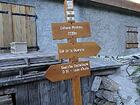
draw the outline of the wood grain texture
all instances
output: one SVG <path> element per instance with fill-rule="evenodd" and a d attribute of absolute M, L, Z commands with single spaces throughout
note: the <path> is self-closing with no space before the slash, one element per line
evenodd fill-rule
<path fill-rule="evenodd" d="M 96 56 L 99 52 L 101 48 L 94 42 L 81 42 L 74 44 L 72 43 L 58 44 L 58 55 L 59 59 L 66 59 L 75 57 L 79 58 L 83 57 Z"/>
<path fill-rule="evenodd" d="M 8 11 L 8 14 L 3 14 L 3 28 L 4 40 L 3 38 L 4 43 L 4 47 L 10 47 L 10 43 L 13 42 L 13 36 L 12 27 L 12 23 L 11 10 L 11 6 L 12 5 L 3 3 L 2 6 L 3 4 L 3 10 Z"/>
<path fill-rule="evenodd" d="M 37 46 L 37 39 L 36 26 L 36 17 L 32 17 L 26 16 L 26 32 L 27 42 L 28 46 L 31 46 L 29 47 L 33 46 Z M 35 15 L 35 11 L 34 8 L 30 7 L 26 7 L 26 14 L 33 15 Z"/>
<path fill-rule="evenodd" d="M 16 95 L 16 104 L 19 105 L 29 105 L 29 98 L 28 100 L 29 97 L 28 92 L 28 88 L 26 84 L 21 84 L 23 85 L 17 85 L 15 89 L 16 89 L 17 92 L 15 93 Z"/>
<path fill-rule="evenodd" d="M 46 71 L 45 76 L 45 77 L 51 81 L 52 82 L 60 81 L 64 80 L 68 80 L 73 78 L 77 76 L 80 77 L 89 76 L 90 74 L 90 66 L 89 62 L 74 62 L 76 63 L 61 64 L 54 65 L 50 66 L 48 70 Z"/>
<path fill-rule="evenodd" d="M 4 79 L 2 80 L 7 81 L 11 80 L 12 84 L 13 83 L 12 79 L 19 79 L 20 83 L 11 85 L 7 83 L 9 85 L 3 86 L 5 87 L 0 88 L 0 95 L 15 93 L 16 95 L 16 101 L 17 105 L 38 105 L 36 104 L 43 105 L 73 105 L 73 100 L 75 100 L 71 97 L 73 97 L 72 92 L 72 85 L 71 87 L 72 81 L 70 80 L 53 83 L 47 80 L 41 79 L 37 80 L 38 76 L 35 76 L 34 74 L 34 79 L 30 77 L 18 78 L 17 77 L 13 78 L 9 77 L 8 79 Z M 94 105 L 93 102 L 94 96 L 92 96 L 91 87 L 94 79 L 95 71 L 93 71 L 93 75 L 86 77 L 81 78 L 81 92 L 83 105 L 88 105 L 88 103 Z M 99 76 L 102 72 L 106 72 L 108 71 L 107 67 L 106 70 L 100 71 L 99 69 Z M 111 71 L 114 70 L 116 69 L 111 69 Z M 0 78 L 0 82 L 2 82 L 1 80 Z M 24 82 L 27 81 L 28 79 L 28 82 Z M 42 77 L 43 79 L 43 74 Z M 34 98 L 34 102 L 33 100 Z"/>
<path fill-rule="evenodd" d="M 75 37 L 75 38 L 88 37 L 91 35 L 90 30 L 90 26 L 88 22 L 82 22 L 70 23 L 67 22 L 63 23 L 52 23 L 52 32 L 53 38 L 54 40 L 58 40 L 70 38 Z"/>
<path fill-rule="evenodd" d="M 27 42 L 26 33 L 26 17 L 24 16 L 13 15 L 12 18 L 13 16 L 13 26 L 14 40 L 16 42 Z M 23 6 L 16 5 L 12 5 L 12 12 L 15 13 L 20 13 L 25 14 L 25 7 Z"/>
<path fill-rule="evenodd" d="M 28 87 L 28 91 L 29 101 L 29 105 L 40 105 L 40 95 L 39 90 L 38 86 L 39 88 L 38 82 L 35 82 L 27 85 Z"/>
<path fill-rule="evenodd" d="M 3 29 L 4 31 L 3 22 L 3 16 L 0 12 L 0 47 L 4 47 L 4 38 Z M 0 3 L 0 8 L 2 11 L 2 3 Z"/>
<path fill-rule="evenodd" d="M 12 42 L 13 38 L 12 29 L 11 14 L 11 5 L 10 4 L 0 3 L 0 10 L 6 13 L 0 13 L 0 47 L 10 47 L 10 43 Z M 0 51 L 1 52 L 8 52 L 6 51 Z"/>
<path fill-rule="evenodd" d="M 35 8 L 30 6 L 26 6 L 13 4 L 4 3 L 0 3 L 0 10 L 4 12 L 2 13 L 0 13 L 0 47 L 8 48 L 10 47 L 10 43 L 15 41 L 16 42 L 26 42 L 28 43 L 28 47 L 36 47 L 37 45 L 37 38 L 36 25 Z M 0 52 L 9 52 L 8 49 L 7 50 L 1 51 Z"/>
<path fill-rule="evenodd" d="M 40 99 L 41 105 L 50 105 L 50 95 L 51 97 L 50 91 L 51 87 L 50 89 L 49 81 L 41 81 L 43 82 L 39 82 L 39 87 L 40 95 Z"/>
<path fill-rule="evenodd" d="M 40 81 L 30 82 L 26 84 L 22 84 L 13 86 L 11 86 L 8 88 L 13 87 L 16 91 L 15 90 L 16 97 L 16 104 L 19 105 L 73 105 L 72 90 L 71 86 L 72 82 L 70 80 L 66 81 L 64 81 L 53 83 L 50 82 L 45 80 Z M 84 103 L 83 105 L 87 105 L 88 103 L 87 101 L 89 96 L 86 94 L 91 91 L 89 91 L 89 90 L 90 86 L 86 84 L 91 83 L 93 82 L 89 80 L 91 79 L 87 79 L 87 77 L 86 77 L 82 79 L 82 83 L 81 90 L 84 91 L 84 94 L 82 94 Z M 0 92 L 3 91 L 0 87 Z M 83 87 L 84 84 L 84 89 Z M 85 87 L 88 86 L 89 86 L 89 87 Z M 79 103 L 78 105 L 80 105 Z M 8 95 L 8 92 L 7 93 Z"/>
<path fill-rule="evenodd" d="M 73 92 L 74 104 L 72 105 L 82 105 L 82 101 L 81 92 L 81 86 L 80 77 L 74 77 L 76 78 L 72 78 L 72 88 Z"/>

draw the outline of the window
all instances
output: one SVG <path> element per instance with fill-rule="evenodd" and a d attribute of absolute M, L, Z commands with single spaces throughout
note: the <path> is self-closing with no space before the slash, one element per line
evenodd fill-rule
<path fill-rule="evenodd" d="M 138 48 L 138 43 L 139 45 L 138 40 L 138 28 L 133 26 L 127 26 L 128 30 L 127 31 L 126 43 L 126 47 L 127 49 L 134 48 Z"/>

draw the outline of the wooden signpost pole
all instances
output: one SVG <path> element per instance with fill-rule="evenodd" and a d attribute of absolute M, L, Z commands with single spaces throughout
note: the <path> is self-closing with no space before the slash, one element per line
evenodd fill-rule
<path fill-rule="evenodd" d="M 69 63 L 68 64 L 64 64 L 52 65 L 45 73 L 45 77 L 50 80 L 50 81 L 55 82 L 63 80 L 67 80 L 71 79 L 72 80 L 72 84 L 73 100 L 74 100 L 73 104 L 76 105 L 82 105 L 81 85 L 80 78 L 86 76 L 90 76 L 90 66 L 89 61 L 80 62 L 79 59 L 80 57 L 95 56 L 100 51 L 100 47 L 94 42 L 87 42 L 81 43 L 77 42 L 77 38 L 84 37 L 89 37 L 90 35 L 90 27 L 89 22 L 75 22 L 74 11 L 74 0 L 65 0 L 64 3 L 64 9 L 66 21 L 65 23 L 52 23 L 52 29 L 53 39 L 56 40 L 67 39 L 68 41 L 68 43 L 62 44 L 58 44 L 58 50 L 59 60 L 64 59 L 69 59 Z"/>
<path fill-rule="evenodd" d="M 74 100 L 73 104 L 76 105 L 82 105 L 81 89 L 81 85 L 80 78 L 81 77 L 77 76 L 73 78 L 72 79 L 72 85 L 73 99 Z M 68 43 L 74 44 L 77 43 L 77 39 L 73 37 L 72 37 L 68 39 Z M 71 58 L 70 57 L 69 62 L 72 63 L 78 62 L 78 58 L 76 58 L 73 54 L 73 58 Z M 64 1 L 64 6 L 65 18 L 67 18 L 66 13 L 67 9 L 66 11 L 67 7 L 66 8 L 67 3 L 66 2 L 67 0 Z M 74 0 L 72 0 L 73 4 L 74 6 Z M 71 22 L 72 25 L 74 22 Z M 66 20 L 68 23 L 67 19 Z"/>

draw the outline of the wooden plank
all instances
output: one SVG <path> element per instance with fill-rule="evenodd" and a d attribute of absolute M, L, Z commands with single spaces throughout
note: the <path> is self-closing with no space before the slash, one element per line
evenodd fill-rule
<path fill-rule="evenodd" d="M 73 93 L 74 105 L 82 105 L 82 101 L 81 92 L 81 86 L 80 77 L 76 77 L 72 79 L 72 87 Z"/>
<path fill-rule="evenodd" d="M 90 74 L 90 66 L 89 62 L 75 62 L 77 63 L 62 64 L 50 66 L 50 68 L 46 71 L 45 76 L 46 78 L 53 82 L 65 80 L 71 79 L 75 77 L 76 76 L 80 77 L 89 76 Z"/>
<path fill-rule="evenodd" d="M 85 37 L 89 37 L 91 35 L 90 30 L 90 26 L 88 22 L 78 22 L 74 23 L 52 23 L 52 31 L 53 39 L 59 39 L 59 40 L 73 37 L 78 38 Z"/>
<path fill-rule="evenodd" d="M 16 42 L 27 42 L 26 33 L 26 17 L 24 16 L 13 15 L 12 18 L 13 16 L 13 26 L 14 40 Z M 14 13 L 18 13 L 25 14 L 25 7 L 23 6 L 16 5 L 12 5 L 12 12 Z"/>
<path fill-rule="evenodd" d="M 31 15 L 36 15 L 35 12 L 35 8 L 33 7 L 26 6 L 26 14 Z"/>
<path fill-rule="evenodd" d="M 16 95 L 16 104 L 19 105 L 29 105 L 29 101 L 28 96 L 29 98 L 28 93 L 28 91 L 27 84 L 21 84 L 23 85 L 18 85 L 16 86 L 17 90 Z"/>
<path fill-rule="evenodd" d="M 59 56 L 58 54 L 59 59 L 64 59 L 76 57 L 78 58 L 82 57 L 86 57 L 93 56 L 97 55 L 97 54 L 100 50 L 101 48 L 94 42 L 82 42 L 74 44 L 70 43 L 62 44 L 58 44 L 58 52 Z"/>
<path fill-rule="evenodd" d="M 12 27 L 12 23 L 11 10 L 11 5 L 9 4 L 4 4 L 3 2 L 2 8 L 3 6 L 3 10 L 10 12 L 7 14 L 3 14 L 3 30 L 4 38 L 3 39 L 4 43 L 4 47 L 10 47 L 10 43 L 13 42 L 13 36 Z"/>
<path fill-rule="evenodd" d="M 46 104 L 50 105 L 50 95 L 51 97 L 50 90 L 50 85 L 48 81 L 42 81 L 40 82 L 39 83 L 39 89 L 40 97 L 41 105 L 46 105 Z"/>
<path fill-rule="evenodd" d="M 24 16 L 20 17 L 20 31 L 22 39 L 20 40 L 23 42 L 27 42 L 26 33 L 26 18 L 27 17 Z M 25 15 L 25 6 L 20 6 L 19 9 L 20 9 L 20 13 L 24 13 Z"/>
<path fill-rule="evenodd" d="M 38 82 L 36 82 L 28 84 L 28 92 L 29 100 L 29 104 L 27 105 L 40 105 L 40 101 L 39 97 L 40 97 L 38 85 Z"/>
<path fill-rule="evenodd" d="M 1 13 L 0 14 L 0 47 L 4 47 L 4 41 L 3 38 L 4 40 L 3 29 L 3 17 Z M 2 3 L 0 3 L 0 8 L 2 11 Z M 0 52 L 2 52 L 1 50 Z"/>
<path fill-rule="evenodd" d="M 14 13 L 25 14 L 25 6 L 15 5 L 13 3 L 12 8 L 12 13 Z"/>
<path fill-rule="evenodd" d="M 83 101 L 83 105 L 88 105 L 88 103 L 93 103 L 92 102 L 90 102 L 90 90 L 92 82 L 92 76 L 90 76 L 88 77 L 81 78 L 81 91 L 83 92 L 81 92 L 83 96 L 82 97 Z M 93 101 L 94 101 L 93 97 L 92 100 Z M 95 104 L 91 104 L 93 105 Z"/>
<path fill-rule="evenodd" d="M 37 46 L 37 39 L 36 26 L 36 19 L 37 18 L 33 17 L 26 16 L 26 29 L 27 33 L 26 31 L 27 42 L 29 47 L 33 46 Z M 35 11 L 34 8 L 30 7 L 26 7 L 26 14 L 33 15 L 35 15 Z"/>

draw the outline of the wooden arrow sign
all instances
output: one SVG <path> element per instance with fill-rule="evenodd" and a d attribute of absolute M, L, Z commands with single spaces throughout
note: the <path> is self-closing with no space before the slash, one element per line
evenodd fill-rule
<path fill-rule="evenodd" d="M 50 66 L 50 68 L 46 71 L 45 76 L 45 77 L 51 81 L 51 82 L 55 82 L 64 80 L 68 80 L 78 76 L 79 77 L 89 76 L 90 74 L 90 65 L 88 61 L 84 61 L 86 62 L 80 62 L 65 64 L 61 64 Z"/>
<path fill-rule="evenodd" d="M 78 58 L 83 57 L 96 56 L 100 50 L 101 48 L 94 42 L 80 42 L 82 43 L 78 43 L 72 44 L 73 43 L 58 44 L 58 52 L 59 56 L 58 54 L 59 59 L 66 59 L 76 57 Z"/>
<path fill-rule="evenodd" d="M 82 22 L 70 23 L 66 22 L 68 23 L 52 23 L 52 31 L 53 39 L 55 40 L 59 40 L 73 37 L 78 38 L 85 37 L 89 37 L 91 35 L 90 30 L 90 26 L 89 22 Z"/>

